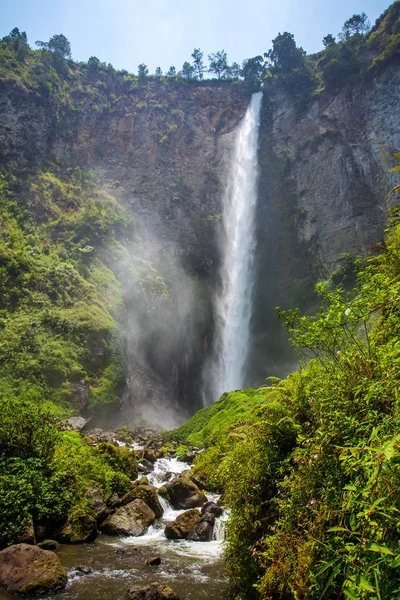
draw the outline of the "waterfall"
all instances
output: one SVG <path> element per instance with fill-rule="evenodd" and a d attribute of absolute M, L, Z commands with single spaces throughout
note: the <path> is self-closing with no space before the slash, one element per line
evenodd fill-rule
<path fill-rule="evenodd" d="M 227 185 L 223 199 L 223 221 L 222 248 L 221 285 L 215 300 L 216 338 L 211 369 L 211 393 L 213 402 L 224 392 L 244 387 L 244 372 L 248 348 L 250 323 L 252 308 L 252 294 L 254 279 L 253 264 L 255 245 L 255 214 L 257 198 L 258 175 L 259 171 L 257 155 L 262 92 L 254 93 L 244 117 L 237 131 L 228 177 Z"/>

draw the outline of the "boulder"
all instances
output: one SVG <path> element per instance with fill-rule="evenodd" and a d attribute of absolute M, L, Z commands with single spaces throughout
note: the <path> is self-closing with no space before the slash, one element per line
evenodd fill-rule
<path fill-rule="evenodd" d="M 189 478 L 185 473 L 183 473 L 165 484 L 159 491 L 160 494 L 165 496 L 171 503 L 174 509 L 188 509 L 202 506 L 207 501 L 207 497 L 205 495 Z"/>
<path fill-rule="evenodd" d="M 89 543 L 94 541 L 98 535 L 96 520 L 91 516 L 85 513 L 74 513 L 69 516 L 66 524 L 62 529 L 60 539 L 65 543 Z"/>
<path fill-rule="evenodd" d="M 133 586 L 129 589 L 124 597 L 124 600 L 179 600 L 179 598 L 172 589 L 167 585 L 154 583 L 149 586 L 143 587 Z"/>
<path fill-rule="evenodd" d="M 55 551 L 59 549 L 60 545 L 57 541 L 49 539 L 47 539 L 42 542 L 38 544 L 38 547 L 44 550 L 51 550 Z"/>
<path fill-rule="evenodd" d="M 211 501 L 212 502 L 207 502 L 202 506 L 201 511 L 202 514 L 212 514 L 216 517 L 222 516 L 223 512 L 223 511 L 222 507 L 217 504 L 216 503 Z"/>
<path fill-rule="evenodd" d="M 67 421 L 68 426 L 73 430 L 78 432 L 82 431 L 89 421 L 89 420 L 79 416 L 77 417 L 70 417 Z"/>
<path fill-rule="evenodd" d="M 124 535 L 139 536 L 144 534 L 148 528 L 155 520 L 155 514 L 142 500 L 138 498 L 126 505 L 117 509 L 115 513 L 111 515 L 104 521 L 100 524 L 100 530 L 104 533 L 110 535 Z"/>
<path fill-rule="evenodd" d="M 154 469 L 154 464 L 146 459 L 142 458 L 144 459 L 140 459 L 140 462 L 138 466 L 138 471 L 145 473 L 145 474 L 148 473 L 152 472 Z"/>
<path fill-rule="evenodd" d="M 161 563 L 161 558 L 157 556 L 153 556 L 155 557 L 150 557 L 150 558 L 146 560 L 146 565 L 151 566 L 159 566 Z"/>
<path fill-rule="evenodd" d="M 178 457 L 178 461 L 183 462 L 188 464 L 192 464 L 196 456 L 193 452 L 192 452 L 189 451 L 184 454 Z"/>
<path fill-rule="evenodd" d="M 145 449 L 143 454 L 143 458 L 151 463 L 155 463 L 157 459 L 157 454 L 154 450 L 150 449 Z"/>
<path fill-rule="evenodd" d="M 210 541 L 212 538 L 213 528 L 213 524 L 206 520 L 202 520 L 201 522 L 196 525 L 192 531 L 188 534 L 186 539 L 193 541 L 203 541 L 201 542 Z"/>
<path fill-rule="evenodd" d="M 144 501 L 147 506 L 154 512 L 156 520 L 157 519 L 161 518 L 164 512 L 158 497 L 157 488 L 153 486 L 144 484 L 138 484 L 133 487 L 131 491 L 124 495 L 121 500 L 121 505 L 123 506 L 129 503 L 138 498 Z"/>
<path fill-rule="evenodd" d="M 100 490 L 96 488 L 92 488 L 87 491 L 86 496 L 90 508 L 93 512 L 96 520 L 99 523 L 106 519 L 110 512 L 104 501 Z"/>
<path fill-rule="evenodd" d="M 167 539 L 186 539 L 189 535 L 201 521 L 201 517 L 200 512 L 196 509 L 192 509 L 187 511 L 186 511 L 177 517 L 175 521 L 171 523 L 166 525 L 165 530 L 165 535 Z"/>
<path fill-rule="evenodd" d="M 67 582 L 67 575 L 57 555 L 50 551 L 42 549 L 38 547 L 25 544 L 17 544 L 6 549 L 0 552 L 0 586 L 4 587 L 12 593 L 23 594 L 43 594 L 60 590 L 64 588 Z"/>

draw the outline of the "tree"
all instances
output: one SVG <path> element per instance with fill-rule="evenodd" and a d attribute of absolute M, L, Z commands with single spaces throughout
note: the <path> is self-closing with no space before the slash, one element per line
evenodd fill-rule
<path fill-rule="evenodd" d="M 180 75 L 183 79 L 193 79 L 195 76 L 195 69 L 190 63 L 186 61 L 183 65 L 181 70 Z"/>
<path fill-rule="evenodd" d="M 239 79 L 239 78 L 242 74 L 242 70 L 239 64 L 235 62 L 229 67 L 229 74 L 231 78 L 235 79 Z"/>
<path fill-rule="evenodd" d="M 288 71 L 303 66 L 305 53 L 303 49 L 296 46 L 293 34 L 285 32 L 283 34 L 279 33 L 277 37 L 272 42 L 273 48 L 263 55 L 271 63 L 271 69 L 275 74 L 283 71 Z"/>
<path fill-rule="evenodd" d="M 11 41 L 15 42 L 19 45 L 27 45 L 28 43 L 26 32 L 20 32 L 19 28 L 15 27 L 10 33 L 8 37 Z M 8 38 L 3 38 L 6 39 Z"/>
<path fill-rule="evenodd" d="M 146 65 L 143 63 L 142 63 L 138 65 L 138 74 L 139 80 L 140 82 L 144 82 L 149 72 L 147 65 Z"/>
<path fill-rule="evenodd" d="M 100 65 L 100 61 L 97 57 L 93 56 L 91 56 L 88 60 L 88 66 L 90 71 L 97 71 Z"/>
<path fill-rule="evenodd" d="M 157 67 L 155 71 L 155 76 L 159 78 L 163 75 L 162 69 L 159 67 Z"/>
<path fill-rule="evenodd" d="M 250 92 L 254 92 L 260 89 L 265 73 L 265 68 L 263 58 L 261 55 L 243 61 L 243 64 L 241 72 L 246 86 Z"/>
<path fill-rule="evenodd" d="M 229 72 L 229 68 L 227 58 L 227 53 L 223 50 L 212 54 L 208 55 L 208 60 L 210 61 L 209 68 L 209 72 L 215 73 L 218 79 L 222 79 L 222 78 L 226 77 Z"/>
<path fill-rule="evenodd" d="M 174 78 L 177 76 L 176 69 L 174 66 L 170 66 L 170 67 L 166 74 L 167 77 Z"/>
<path fill-rule="evenodd" d="M 342 28 L 342 33 L 339 34 L 340 39 L 343 41 L 354 35 L 362 35 L 368 32 L 371 26 L 371 25 L 366 14 L 364 12 L 360 14 L 355 14 L 346 21 L 345 22 Z"/>
<path fill-rule="evenodd" d="M 331 34 L 327 34 L 322 40 L 323 44 L 325 48 L 334 46 L 335 44 L 336 46 L 336 41 L 335 37 Z"/>
<path fill-rule="evenodd" d="M 201 80 L 203 79 L 203 75 L 205 68 L 203 62 L 203 54 L 200 50 L 195 48 L 192 54 L 191 55 L 193 59 L 193 67 L 196 78 L 200 79 Z"/>
<path fill-rule="evenodd" d="M 57 56 L 64 59 L 68 58 L 69 60 L 71 57 L 71 47 L 70 43 L 66 37 L 62 34 L 55 34 L 50 38 L 49 42 L 36 41 L 35 43 L 37 46 L 51 51 Z"/>

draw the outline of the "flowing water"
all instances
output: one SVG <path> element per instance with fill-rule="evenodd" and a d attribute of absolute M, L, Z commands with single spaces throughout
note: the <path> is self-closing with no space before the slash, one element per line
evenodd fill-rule
<path fill-rule="evenodd" d="M 255 217 L 259 168 L 257 156 L 258 152 L 258 134 L 260 122 L 260 112 L 262 101 L 262 92 L 253 95 L 243 120 L 237 131 L 228 179 L 228 183 L 223 201 L 223 224 L 224 232 L 222 238 L 223 258 L 221 272 L 221 288 L 215 301 L 216 323 L 216 339 L 211 378 L 212 382 L 212 401 L 218 399 L 223 392 L 244 388 L 244 373 L 249 341 L 249 331 L 252 308 L 252 293 L 254 276 L 253 269 L 253 262 L 255 246 Z"/>
<path fill-rule="evenodd" d="M 164 516 L 150 527 L 146 535 L 138 537 L 115 537 L 100 535 L 94 543 L 85 545 L 62 545 L 57 553 L 68 574 L 67 588 L 55 596 L 60 600 L 122 600 L 128 588 L 132 585 L 144 586 L 155 582 L 168 584 L 173 588 L 181 600 L 222 600 L 228 589 L 228 583 L 224 573 L 222 553 L 222 543 L 225 533 L 226 512 L 216 521 L 213 540 L 209 542 L 194 542 L 183 540 L 172 541 L 166 539 L 163 532 L 166 523 L 174 520 L 183 510 L 174 511 L 167 501 L 160 496 L 159 498 L 164 510 Z M 153 472 L 148 475 L 149 483 L 158 487 L 189 467 L 175 458 L 164 458 L 156 461 Z M 161 565 L 156 567 L 145 565 L 146 559 L 158 555 L 161 559 Z M 9 600 L 16 597 L 0 590 L 0 600 Z M 77 567 L 90 568 L 91 572 L 85 575 Z M 216 495 L 207 494 L 208 500 L 217 500 Z"/>

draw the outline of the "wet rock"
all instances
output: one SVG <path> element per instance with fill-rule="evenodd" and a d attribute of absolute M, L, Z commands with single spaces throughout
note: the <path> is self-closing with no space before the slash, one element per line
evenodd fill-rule
<path fill-rule="evenodd" d="M 83 566 L 78 566 L 74 569 L 83 575 L 87 575 L 93 572 L 92 568 L 91 567 Z"/>
<path fill-rule="evenodd" d="M 223 512 L 223 511 L 222 507 L 217 504 L 216 503 L 211 501 L 212 502 L 207 502 L 202 506 L 201 511 L 202 515 L 208 514 L 212 514 L 216 517 L 222 516 Z"/>
<path fill-rule="evenodd" d="M 144 501 L 147 506 L 154 512 L 156 520 L 157 519 L 161 518 L 164 512 L 158 498 L 157 488 L 153 486 L 143 484 L 141 485 L 138 484 L 133 487 L 131 491 L 124 495 L 121 500 L 121 505 L 123 506 L 129 503 L 138 498 Z"/>
<path fill-rule="evenodd" d="M 42 542 L 40 542 L 37 546 L 44 550 L 49 550 L 56 551 L 60 548 L 60 544 L 57 541 L 49 539 L 47 539 Z"/>
<path fill-rule="evenodd" d="M 110 512 L 104 501 L 100 490 L 96 488 L 94 489 L 89 489 L 86 494 L 86 498 L 87 498 L 90 509 L 95 513 L 95 518 L 98 523 L 106 519 L 106 518 Z"/>
<path fill-rule="evenodd" d="M 151 566 L 159 566 L 161 563 L 161 558 L 157 556 L 155 556 L 146 560 L 146 565 Z"/>
<path fill-rule="evenodd" d="M 210 490 L 209 486 L 198 478 L 191 475 L 190 474 L 190 478 L 193 483 L 201 490 L 206 491 L 210 491 Z"/>
<path fill-rule="evenodd" d="M 203 519 L 201 522 L 196 525 L 192 531 L 188 534 L 187 539 L 193 541 L 201 541 L 203 542 L 212 540 L 213 527 L 213 523 L 208 522 L 208 521 Z"/>
<path fill-rule="evenodd" d="M 144 459 L 141 459 L 139 464 L 138 467 L 141 472 L 145 473 L 149 473 L 153 471 L 154 469 L 154 464 L 151 462 L 143 458 Z M 139 468 L 142 467 L 141 469 Z"/>
<path fill-rule="evenodd" d="M 74 513 L 68 517 L 67 523 L 66 523 L 61 532 L 61 540 L 65 543 L 88 543 L 92 542 L 97 538 L 98 534 L 96 520 L 91 516 L 85 513 Z"/>
<path fill-rule="evenodd" d="M 205 495 L 189 478 L 185 472 L 165 484 L 159 491 L 160 494 L 165 496 L 171 503 L 174 509 L 188 509 L 202 506 L 207 501 L 207 497 Z"/>
<path fill-rule="evenodd" d="M 196 456 L 193 452 L 188 452 L 178 457 L 178 461 L 183 462 L 188 464 L 192 464 Z"/>
<path fill-rule="evenodd" d="M 124 597 L 124 600 L 179 600 L 179 598 L 172 589 L 167 585 L 154 583 L 149 586 L 145 587 L 131 586 Z"/>
<path fill-rule="evenodd" d="M 201 516 L 200 512 L 196 509 L 192 509 L 183 513 L 177 517 L 175 521 L 171 523 L 166 525 L 165 530 L 165 536 L 169 539 L 186 539 L 189 535 L 201 521 Z"/>
<path fill-rule="evenodd" d="M 145 449 L 144 451 L 143 458 L 147 461 L 152 462 L 150 463 L 155 463 L 157 459 L 157 456 L 155 451 L 151 449 Z"/>
<path fill-rule="evenodd" d="M 43 594 L 60 590 L 65 587 L 67 580 L 67 576 L 57 555 L 50 551 L 42 549 L 38 547 L 25 544 L 17 544 L 6 549 L 0 552 L 0 586 L 4 587 L 12 593 L 23 594 Z"/>
<path fill-rule="evenodd" d="M 139 536 L 144 534 L 148 528 L 155 520 L 155 513 L 140 499 L 136 499 L 125 506 L 117 509 L 115 513 L 107 518 L 100 526 L 100 530 L 104 533 L 110 535 L 126 535 Z"/>

